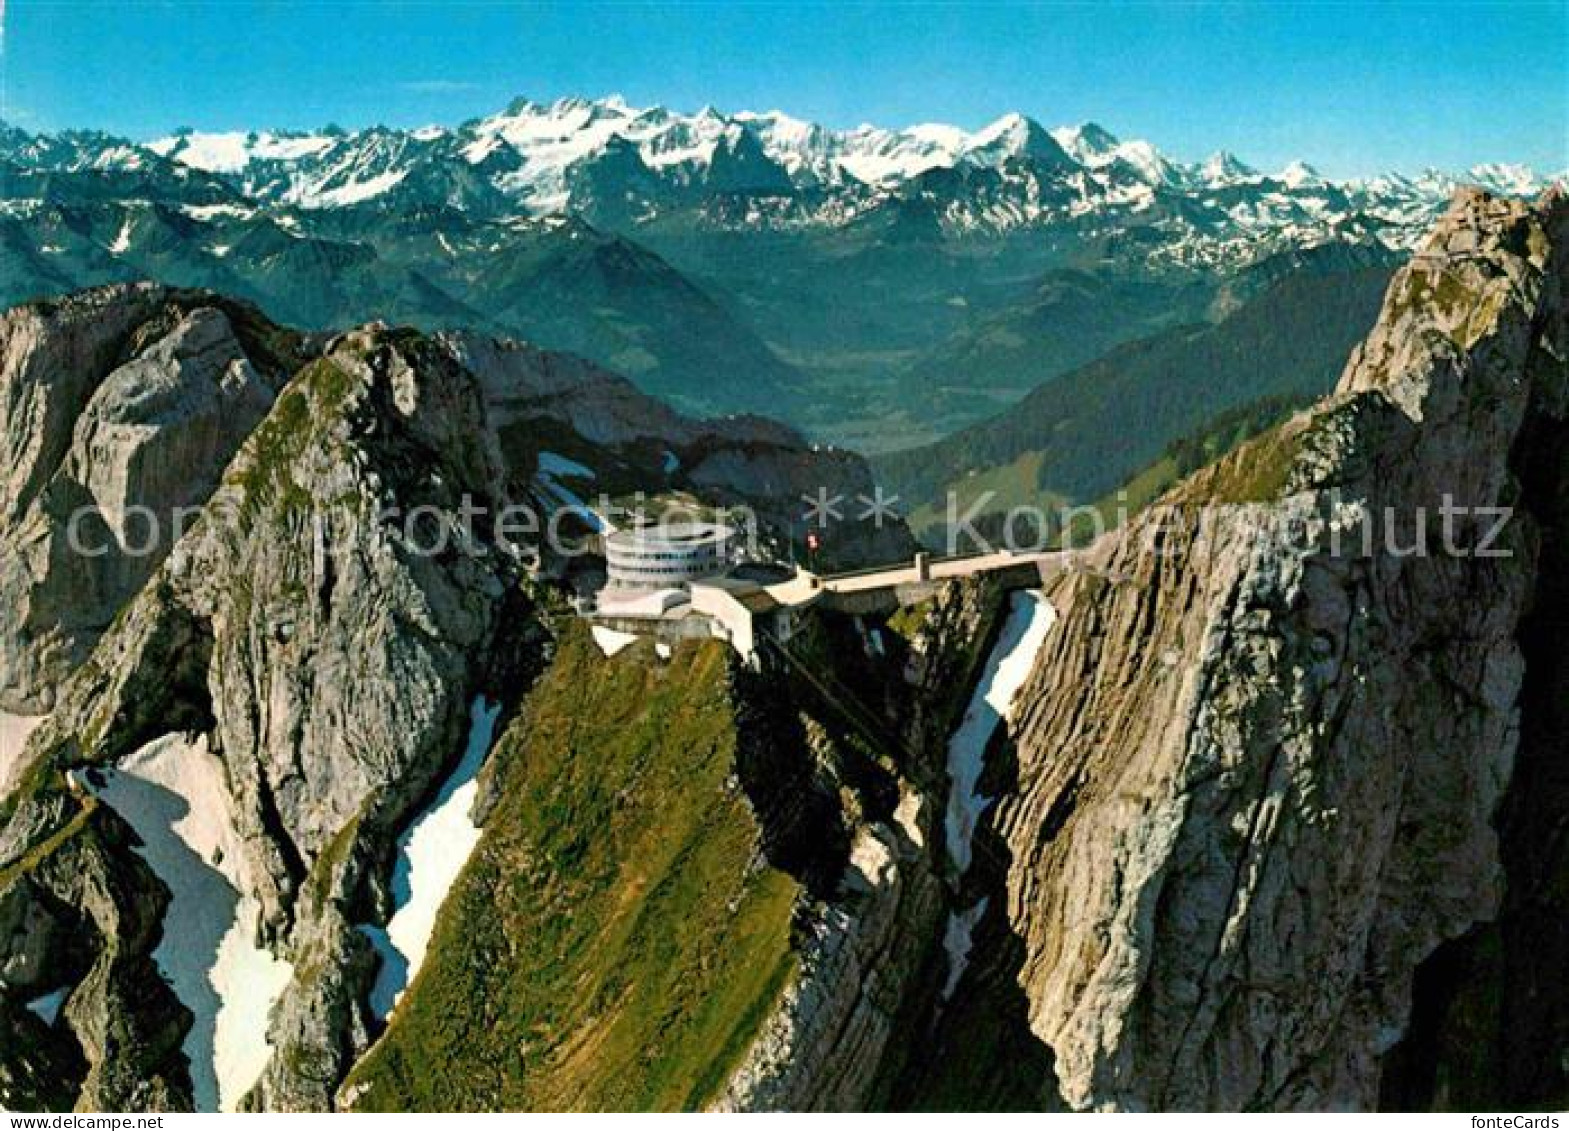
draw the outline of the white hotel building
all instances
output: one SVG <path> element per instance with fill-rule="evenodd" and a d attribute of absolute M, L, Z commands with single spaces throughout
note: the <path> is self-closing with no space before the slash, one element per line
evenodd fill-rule
<path fill-rule="evenodd" d="M 758 632 L 765 631 L 776 640 L 787 640 L 795 628 L 795 607 L 811 603 L 820 594 L 799 577 L 774 586 L 730 573 L 737 563 L 739 538 L 735 528 L 721 523 L 689 521 L 632 527 L 604 534 L 607 582 L 589 615 L 594 622 L 596 637 L 622 643 L 636 635 L 653 635 L 666 650 L 677 640 L 707 637 L 725 638 L 746 662 L 757 665 Z M 772 589 L 792 594 L 787 603 Z"/>

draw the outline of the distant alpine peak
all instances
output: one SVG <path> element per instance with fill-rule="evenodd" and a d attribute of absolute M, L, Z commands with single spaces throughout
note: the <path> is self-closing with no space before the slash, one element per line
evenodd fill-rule
<path fill-rule="evenodd" d="M 1290 163 L 1280 172 L 1278 179 L 1287 186 L 1294 189 L 1312 185 L 1319 185 L 1325 183 L 1324 178 L 1315 167 L 1304 161 L 1298 160 Z"/>
<path fill-rule="evenodd" d="M 1201 163 L 1198 173 L 1201 181 L 1208 186 L 1219 186 L 1232 184 L 1257 177 L 1256 171 L 1227 150 L 1220 150 L 1213 153 Z"/>
<path fill-rule="evenodd" d="M 995 167 L 1011 161 L 1033 163 L 1048 171 L 1070 173 L 1076 165 L 1098 168 L 1120 160 L 1152 184 L 1175 181 L 1174 166 L 1146 142 L 1123 143 L 1095 122 L 1050 131 L 1023 113 L 1009 112 L 973 133 L 944 123 L 925 123 L 895 129 L 866 125 L 842 131 L 792 117 L 780 111 L 725 113 L 706 105 L 690 115 L 661 106 L 635 107 L 617 93 L 602 98 L 564 97 L 545 102 L 518 96 L 498 112 L 452 129 L 429 127 L 406 135 L 425 145 L 451 142 L 470 164 L 478 165 L 506 150 L 523 166 L 512 175 L 511 188 L 543 205 L 558 203 L 570 168 L 628 142 L 650 169 L 680 165 L 704 170 L 721 147 L 732 153 L 747 134 L 759 144 L 763 154 L 799 186 L 856 183 L 887 188 L 937 168 L 966 164 Z M 237 175 L 269 164 L 326 157 L 349 161 L 355 146 L 376 133 L 397 133 L 376 128 L 347 134 L 332 129 L 303 134 L 282 131 L 208 132 L 184 129 L 147 144 L 155 153 L 204 172 Z M 299 202 L 309 205 L 308 194 L 296 192 Z"/>
<path fill-rule="evenodd" d="M 975 164 L 993 164 L 1008 160 L 1028 160 L 1044 166 L 1064 166 L 1072 163 L 1072 158 L 1052 136 L 1034 120 L 1016 112 L 1004 115 L 972 136 L 962 152 L 963 158 Z"/>
<path fill-rule="evenodd" d="M 1109 175 L 1122 182 L 1140 184 L 1151 188 L 1176 187 L 1183 185 L 1189 178 L 1188 172 L 1168 158 L 1149 142 L 1141 140 L 1123 141 L 1095 122 L 1087 122 L 1077 126 L 1054 129 L 1050 133 L 1059 146 L 1081 166 Z"/>
<path fill-rule="evenodd" d="M 1101 159 L 1108 159 L 1113 156 L 1120 143 L 1117 137 L 1095 122 L 1086 122 L 1080 125 L 1053 129 L 1051 135 L 1063 149 L 1081 163 L 1089 164 Z"/>
<path fill-rule="evenodd" d="M 1001 116 L 974 134 L 970 141 L 972 146 L 978 147 L 991 144 L 998 141 L 1005 141 L 1015 144 L 1021 144 L 1029 140 L 1032 135 L 1042 131 L 1037 122 L 1018 112 L 1009 112 Z"/>

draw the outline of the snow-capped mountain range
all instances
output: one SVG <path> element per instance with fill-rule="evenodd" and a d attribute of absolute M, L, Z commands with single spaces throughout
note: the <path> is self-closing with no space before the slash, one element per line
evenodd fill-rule
<path fill-rule="evenodd" d="M 884 210 L 917 208 L 943 233 L 990 232 L 1117 215 L 1206 236 L 1193 247 L 1268 234 L 1378 239 L 1392 247 L 1408 246 L 1460 182 L 1472 182 L 1508 194 L 1534 195 L 1552 179 L 1520 165 L 1482 165 L 1463 172 L 1334 181 L 1298 161 L 1277 172 L 1260 172 L 1224 151 L 1192 165 L 1171 159 L 1146 140 L 1121 140 L 1094 123 L 1049 130 L 1021 114 L 1009 114 L 975 132 L 940 124 L 834 130 L 776 112 L 723 114 L 709 107 L 687 115 L 610 98 L 536 103 L 521 98 L 499 113 L 450 128 L 175 133 L 143 144 L 87 132 L 37 138 L 11 129 L 0 137 L 0 158 L 29 170 L 126 172 L 183 183 L 182 192 L 230 193 L 247 204 L 324 210 L 368 203 L 438 205 L 494 216 L 509 214 L 537 217 L 572 212 L 625 227 L 689 215 L 706 225 L 753 227 L 843 226 Z M 28 180 L 11 192 L 5 179 L 0 194 L 26 197 Z"/>

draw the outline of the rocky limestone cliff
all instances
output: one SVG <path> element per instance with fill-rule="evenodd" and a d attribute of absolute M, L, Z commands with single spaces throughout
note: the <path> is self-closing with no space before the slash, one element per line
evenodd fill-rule
<path fill-rule="evenodd" d="M 1542 423 L 1565 420 L 1569 203 L 1555 192 L 1534 207 L 1465 192 L 1389 290 L 1378 326 L 1350 361 L 1336 396 L 1208 469 L 1096 549 L 1096 568 L 1058 580 L 1047 592 L 1060 615 L 1026 687 L 1016 735 L 1018 787 L 994 809 L 993 830 L 1008 859 L 1003 892 L 1007 933 L 1022 941 L 1016 972 L 1032 1033 L 1052 1051 L 1059 1094 L 1074 1108 L 1369 1109 L 1378 1103 L 1383 1060 L 1408 1028 L 1414 972 L 1438 947 L 1498 914 L 1505 885 L 1495 821 L 1519 752 L 1524 661 L 1519 634 L 1538 584 L 1541 485 L 1523 498 L 1518 471 Z M 1499 533 L 1497 508 L 1516 508 Z"/>
<path fill-rule="evenodd" d="M 783 993 L 714 1109 L 724 1111 L 837 1111 L 862 1109 L 875 1103 L 886 1060 L 904 1055 L 895 1042 L 910 1012 L 908 1005 L 932 974 L 931 949 L 943 906 L 941 888 L 925 854 L 918 795 L 905 796 L 893 822 L 875 822 L 859 832 L 837 900 L 814 907 L 802 931 L 800 975 Z"/>
<path fill-rule="evenodd" d="M 812 906 L 799 930 L 800 972 L 768 1015 L 750 1049 L 713 1107 L 728 1111 L 818 1111 L 875 1109 L 904 1101 L 899 1077 L 915 1056 L 947 970 L 942 943 L 943 923 L 956 894 L 942 881 L 947 867 L 942 815 L 948 787 L 944 759 L 946 740 L 960 717 L 994 632 L 1001 593 L 984 582 L 948 583 L 932 600 L 904 612 L 901 624 L 882 626 L 877 646 L 840 639 L 832 660 L 815 665 L 821 672 L 839 675 L 828 692 L 841 702 L 853 701 L 892 725 L 877 738 L 898 751 L 898 777 L 876 817 L 855 831 L 849 866 L 835 881 L 834 897 Z M 758 792 L 777 805 L 802 791 L 776 781 Z M 830 620 L 822 627 L 825 634 L 849 629 Z"/>
<path fill-rule="evenodd" d="M 284 382 L 323 347 L 324 339 L 274 326 L 254 309 L 210 293 L 136 284 L 110 286 L 53 301 L 27 304 L 0 315 L 0 640 L 0 710 L 36 715 L 52 709 L 57 684 L 82 661 L 113 618 L 153 574 L 217 488 L 220 475 L 268 411 Z M 751 506 L 778 529 L 789 529 L 805 496 L 822 488 L 847 497 L 871 492 L 870 471 L 852 452 L 815 450 L 793 429 L 757 416 L 705 421 L 683 416 L 618 376 L 573 356 L 474 334 L 447 334 L 433 340 L 479 382 L 489 423 L 508 461 L 514 498 L 535 471 L 538 451 L 553 444 L 608 466 L 606 487 L 625 490 L 692 489 L 713 503 Z M 910 547 L 902 522 L 882 528 L 852 521 L 832 548 L 835 559 L 852 565 L 898 558 Z"/>
<path fill-rule="evenodd" d="M 199 507 L 216 487 L 219 474 L 269 408 L 279 386 L 304 356 L 301 338 L 268 325 L 250 308 L 211 296 L 141 284 L 108 287 L 52 302 L 28 304 L 0 315 L 0 709 L 39 713 L 51 707 L 55 683 L 79 663 L 115 614 L 151 575 L 176 540 L 169 528 L 180 509 Z"/>
<path fill-rule="evenodd" d="M 810 472 L 857 482 L 865 466 L 748 422 L 731 434 L 650 408 L 614 379 L 518 345 L 373 327 L 305 343 L 210 297 L 127 287 L 5 316 L 3 537 L 26 552 L 0 583 L 21 597 L 2 642 L 9 704 L 50 707 L 0 812 L 0 1103 L 95 1110 L 189 1108 L 196 1094 L 182 1042 L 193 1021 L 154 961 L 173 896 L 101 788 L 105 772 L 160 735 L 200 735 L 219 761 L 243 861 L 225 863 L 259 911 L 256 940 L 293 968 L 266 1028 L 271 1050 L 247 1107 L 713 1106 L 737 1109 L 972 1107 L 1314 1109 L 1553 1096 L 1562 853 L 1534 853 L 1563 813 L 1560 624 L 1569 379 L 1569 204 L 1554 194 L 1533 207 L 1466 193 L 1391 287 L 1379 322 L 1331 398 L 1199 473 L 1044 587 L 1056 613 L 1007 724 L 991 737 L 979 791 L 992 799 L 962 874 L 945 852 L 946 745 L 997 635 L 1002 593 L 971 581 L 877 624 L 824 612 L 752 673 L 710 641 L 606 654 L 549 589 L 458 511 L 495 512 L 534 477 L 538 452 L 592 457 L 603 478 L 665 474 L 667 487 L 784 500 Z M 483 693 L 500 721 L 471 815 L 484 828 L 405 1003 L 386 1026 L 368 1003 L 379 957 L 361 928 L 388 921 L 396 840 L 461 755 L 471 708 Z M 130 506 L 200 504 L 200 519 L 170 551 L 144 567 L 113 553 L 87 575 L 49 564 L 62 530 L 51 497 L 91 500 L 122 539 Z M 1542 1047 L 1518 1062 L 1546 1087 L 1476 1088 L 1512 1049 L 1475 987 L 1496 986 Z M 950 971 L 953 911 L 981 907 L 961 977 Z M 58 989 L 67 993 L 54 1020 L 28 1006 Z M 419 548 L 463 526 L 443 551 Z"/>

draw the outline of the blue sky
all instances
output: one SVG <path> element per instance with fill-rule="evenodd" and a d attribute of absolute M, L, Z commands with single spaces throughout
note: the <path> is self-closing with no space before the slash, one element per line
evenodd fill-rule
<path fill-rule="evenodd" d="M 1555 170 L 1569 165 L 1569 3 L 1219 3 L 587 4 L 447 3 L 4 0 L 4 112 L 29 130 L 90 126 L 145 139 L 182 125 L 211 128 L 450 124 L 498 109 L 512 98 L 621 93 L 634 103 L 659 102 L 681 109 L 778 109 L 837 126 L 941 120 L 972 128 L 1015 108 L 1052 125 L 1094 119 L 1122 136 L 1143 136 L 1179 158 L 1194 159 L 1222 147 L 1267 168 L 1301 156 L 1333 176 L 1509 159 Z"/>

